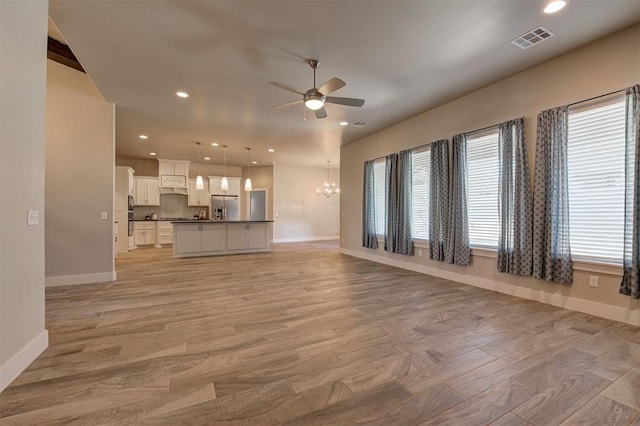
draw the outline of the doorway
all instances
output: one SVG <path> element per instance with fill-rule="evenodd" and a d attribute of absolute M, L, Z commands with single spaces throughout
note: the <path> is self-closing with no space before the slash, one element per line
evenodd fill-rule
<path fill-rule="evenodd" d="M 255 189 L 250 192 L 249 199 L 249 209 L 250 215 L 249 219 L 252 221 L 262 221 L 266 220 L 267 189 Z"/>

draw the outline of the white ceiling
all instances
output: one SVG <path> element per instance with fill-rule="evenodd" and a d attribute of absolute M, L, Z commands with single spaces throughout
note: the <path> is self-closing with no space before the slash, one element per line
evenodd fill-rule
<path fill-rule="evenodd" d="M 197 160 L 194 141 L 203 141 L 203 154 L 220 164 L 221 151 L 210 147 L 211 141 L 228 145 L 229 164 L 246 164 L 246 146 L 252 147 L 252 158 L 261 164 L 278 163 L 324 167 L 326 159 L 338 164 L 341 146 L 581 45 L 640 21 L 640 0 L 572 0 L 564 10 L 554 15 L 541 14 L 545 0 L 441 0 L 408 1 L 390 0 L 202 1 L 180 0 L 154 1 L 134 0 L 104 1 L 50 0 L 50 16 L 106 100 L 116 103 L 116 151 L 119 156 L 147 158 L 152 150 L 162 158 Z M 312 71 L 305 60 L 319 58 L 318 86 L 336 75 L 348 84 L 332 95 L 366 99 L 363 108 L 327 104 L 328 118 L 319 121 L 310 113 L 304 122 L 302 105 L 272 110 L 271 106 L 296 99 L 297 95 L 267 84 L 273 80 L 303 91 L 312 87 Z M 520 50 L 509 41 L 541 24 L 557 35 L 527 50 Z M 367 122 L 364 128 L 338 126 L 341 120 Z M 187 91 L 191 97 L 182 100 L 174 96 L 177 90 Z M 150 136 L 146 142 L 137 138 L 140 133 Z"/>

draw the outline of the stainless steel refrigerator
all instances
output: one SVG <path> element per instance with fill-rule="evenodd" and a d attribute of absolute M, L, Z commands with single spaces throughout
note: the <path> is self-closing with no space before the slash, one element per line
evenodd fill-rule
<path fill-rule="evenodd" d="M 221 220 L 240 220 L 239 197 L 237 196 L 229 196 L 215 195 L 211 197 L 211 213 L 212 219 Z"/>

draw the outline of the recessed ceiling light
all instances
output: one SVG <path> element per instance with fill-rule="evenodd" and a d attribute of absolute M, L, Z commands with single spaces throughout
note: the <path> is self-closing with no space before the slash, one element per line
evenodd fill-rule
<path fill-rule="evenodd" d="M 144 140 L 148 139 L 148 136 L 143 134 L 140 134 L 139 137 L 140 139 Z"/>
<path fill-rule="evenodd" d="M 341 126 L 347 126 L 349 123 L 345 121 L 342 121 L 338 124 Z"/>
<path fill-rule="evenodd" d="M 551 1 L 546 5 L 544 9 L 544 13 L 548 14 L 552 14 L 557 12 L 564 8 L 566 6 L 567 2 L 564 0 L 555 0 Z"/>
<path fill-rule="evenodd" d="M 204 160 L 208 160 L 206 161 L 210 160 L 210 157 L 204 157 Z"/>
<path fill-rule="evenodd" d="M 151 152 L 150 154 L 151 156 L 155 156 L 158 155 L 154 152 Z"/>
<path fill-rule="evenodd" d="M 268 148 L 268 152 L 273 153 L 275 152 L 275 150 L 270 148 L 269 150 Z"/>
<path fill-rule="evenodd" d="M 250 162 L 253 164 L 257 164 L 259 162 L 255 161 Z"/>
<path fill-rule="evenodd" d="M 178 97 L 183 98 L 188 98 L 189 96 L 189 94 L 183 91 L 177 91 L 176 94 Z"/>
<path fill-rule="evenodd" d="M 211 147 L 212 146 L 216 147 L 219 146 L 219 144 L 214 142 L 215 143 L 211 143 Z"/>

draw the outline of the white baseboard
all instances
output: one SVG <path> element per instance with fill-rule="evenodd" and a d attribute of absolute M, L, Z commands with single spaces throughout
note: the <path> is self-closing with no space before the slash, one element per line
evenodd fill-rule
<path fill-rule="evenodd" d="M 274 243 L 280 243 L 296 242 L 319 241 L 339 240 L 339 236 L 321 236 L 319 237 L 305 237 L 283 238 L 278 238 L 273 240 Z"/>
<path fill-rule="evenodd" d="M 116 270 L 111 272 L 89 274 L 79 274 L 63 276 L 53 276 L 45 277 L 45 287 L 49 287 L 84 284 L 106 282 L 111 282 L 116 280 Z"/>
<path fill-rule="evenodd" d="M 518 297 L 567 309 L 633 325 L 640 326 L 640 310 L 615 306 L 573 297 L 568 297 L 558 293 L 550 293 L 542 291 L 535 291 L 531 289 L 489 279 L 444 270 L 437 268 L 389 258 L 373 254 L 364 253 L 353 249 L 340 248 L 341 253 L 352 256 L 433 276 Z"/>
<path fill-rule="evenodd" d="M 23 348 L 9 360 L 0 366 L 0 393 L 7 387 L 48 347 L 48 330 L 43 330 L 40 334 L 33 339 Z"/>

